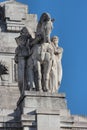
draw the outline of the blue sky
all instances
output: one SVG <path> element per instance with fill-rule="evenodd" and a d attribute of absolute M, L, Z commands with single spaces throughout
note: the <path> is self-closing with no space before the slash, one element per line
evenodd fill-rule
<path fill-rule="evenodd" d="M 87 54 L 87 0 L 18 0 L 16 1 L 22 2 L 29 5 L 29 13 L 33 13 L 38 15 L 38 19 L 43 12 L 49 12 L 51 15 L 55 20 L 54 25 L 54 29 L 52 33 L 52 37 L 54 35 L 58 35 L 60 39 L 59 45 L 64 49 L 63 57 L 62 61 L 63 67 L 63 76 L 60 92 L 64 92 L 67 94 L 66 95 L 68 106 L 72 114 L 87 115 L 87 56 L 86 58 Z M 2 0 L 0 0 L 1 3 Z"/>

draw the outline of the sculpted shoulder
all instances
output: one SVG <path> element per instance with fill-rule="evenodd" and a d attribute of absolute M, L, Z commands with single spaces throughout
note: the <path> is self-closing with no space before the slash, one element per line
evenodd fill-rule
<path fill-rule="evenodd" d="M 58 47 L 58 53 L 63 53 L 63 48 L 62 47 Z"/>

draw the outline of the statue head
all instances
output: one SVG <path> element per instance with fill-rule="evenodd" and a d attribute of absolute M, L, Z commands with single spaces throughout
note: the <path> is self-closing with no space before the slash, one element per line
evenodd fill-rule
<path fill-rule="evenodd" d="M 40 18 L 40 21 L 41 23 L 47 21 L 51 20 L 51 17 L 49 13 L 43 13 Z"/>
<path fill-rule="evenodd" d="M 21 31 L 20 30 L 20 35 L 23 36 L 27 36 L 29 39 L 34 38 L 34 35 L 31 29 L 26 27 L 23 27 Z"/>
<path fill-rule="evenodd" d="M 21 35 L 25 35 L 28 36 L 29 34 L 28 29 L 25 27 L 24 26 L 20 32 Z"/>
<path fill-rule="evenodd" d="M 51 38 L 51 42 L 54 43 L 55 46 L 58 46 L 59 40 L 58 36 L 54 36 Z"/>

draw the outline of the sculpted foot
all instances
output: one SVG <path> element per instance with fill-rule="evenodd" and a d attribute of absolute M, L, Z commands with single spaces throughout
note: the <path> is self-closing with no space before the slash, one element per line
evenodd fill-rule
<path fill-rule="evenodd" d="M 43 92 L 43 90 L 41 89 L 39 89 L 39 92 Z"/>
<path fill-rule="evenodd" d="M 47 88 L 43 88 L 43 90 L 44 92 L 48 92 L 48 89 Z"/>

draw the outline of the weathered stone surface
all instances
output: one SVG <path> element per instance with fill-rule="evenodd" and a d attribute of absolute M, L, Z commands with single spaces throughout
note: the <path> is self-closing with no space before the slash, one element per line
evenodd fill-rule
<path fill-rule="evenodd" d="M 44 130 L 44 129 L 48 130 L 48 128 L 51 129 L 66 130 L 64 129 L 68 130 L 73 129 L 73 130 L 77 129 L 86 130 L 87 128 L 86 123 L 87 125 L 87 118 L 76 116 L 72 116 L 67 108 L 66 100 L 65 98 L 65 94 L 60 94 L 55 93 L 53 94 L 45 92 L 33 92 L 25 91 L 24 95 L 22 95 L 18 103 L 18 107 L 20 108 L 22 116 L 21 114 L 22 127 L 23 126 L 25 130 L 28 129 L 33 130 Z"/>
<path fill-rule="evenodd" d="M 40 110 L 38 110 L 36 111 L 37 115 L 37 129 L 40 130 L 45 130 L 43 129 L 47 130 L 50 129 L 51 130 L 56 129 L 54 130 L 59 130 L 60 128 L 60 115 L 59 111 L 55 110 L 57 111 L 54 110 L 54 111 L 47 109 L 49 110 L 45 109 L 46 110 L 42 109 Z"/>
<path fill-rule="evenodd" d="M 16 101 L 17 103 L 19 96 L 20 98 L 20 94 L 19 91 L 17 87 L 11 87 L 13 86 L 9 87 L 3 86 L 5 87 L 1 86 L 0 87 L 0 113 L 2 113 L 6 115 L 7 112 L 10 112 L 10 110 L 14 111 L 12 110 L 16 109 Z M 9 114 L 13 113 L 11 112 L 12 113 L 7 113 Z M 4 110 L 7 109 L 9 110 Z"/>
<path fill-rule="evenodd" d="M 37 23 L 37 16 L 34 14 L 28 14 L 28 6 L 18 2 L 14 0 L 8 0 L 10 1 L 1 2 L 0 5 L 0 13 L 2 13 L 2 15 L 0 15 L 0 62 L 8 68 L 8 73 L 7 75 L 5 74 L 0 77 L 0 118 L 0 129 L 3 130 L 5 129 L 10 130 L 21 130 L 20 121 L 18 121 L 19 119 L 20 111 L 16 109 L 17 107 L 17 102 L 19 98 L 20 95 L 18 85 L 17 69 L 17 65 L 14 62 L 15 49 L 17 46 L 15 39 L 15 38 L 19 36 L 19 31 L 25 26 L 29 27 L 34 32 L 35 32 Z"/>
<path fill-rule="evenodd" d="M 52 129 L 54 128 L 55 130 L 60 129 L 60 114 L 62 110 L 67 110 L 67 105 L 65 99 L 65 94 L 53 94 L 45 92 L 33 92 L 25 91 L 24 96 L 21 96 L 21 97 L 18 103 L 18 106 L 21 110 L 22 114 L 21 118 L 22 124 L 22 126 L 26 126 L 27 130 L 28 129 L 34 130 L 33 129 L 33 127 L 35 127 L 34 129 L 37 130 L 41 130 L 46 129 L 44 130 Z M 68 113 L 67 115 L 69 115 Z"/>
<path fill-rule="evenodd" d="M 30 110 L 34 111 L 36 111 L 34 110 L 41 108 L 39 109 L 43 108 L 41 109 L 54 110 L 67 109 L 67 107 L 65 99 L 64 100 L 65 95 L 63 94 L 55 94 L 45 93 L 41 92 L 43 93 L 39 92 L 31 92 L 25 91 L 25 94 L 22 100 L 21 98 L 18 103 L 18 104 L 21 103 L 22 103 L 25 109 L 24 108 L 24 112 L 28 110 L 28 113 L 32 111 Z M 25 112 L 24 114 L 26 114 Z"/>
<path fill-rule="evenodd" d="M 37 117 L 37 130 L 45 130 L 43 129 L 47 130 L 50 129 L 51 130 L 55 129 L 56 130 L 60 130 L 60 117 L 56 114 L 57 115 L 49 114 L 45 115 L 44 113 L 42 114 L 38 114 Z"/>
<path fill-rule="evenodd" d="M 74 118 L 73 129 L 74 130 L 76 127 L 77 129 L 78 130 L 79 129 L 80 130 L 82 126 L 82 129 L 85 130 L 87 129 L 87 117 L 83 116 L 81 116 L 73 115 L 72 117 Z"/>
<path fill-rule="evenodd" d="M 17 66 L 14 62 L 15 49 L 17 46 L 15 39 L 15 38 L 19 36 L 19 31 L 25 26 L 26 26 L 35 34 L 36 27 L 37 23 L 37 16 L 34 14 L 28 14 L 28 6 L 23 4 L 16 1 L 4 1 L 6 2 L 1 2 L 0 5 L 0 10 L 1 8 L 0 12 L 2 12 L 2 17 L 0 17 L 0 61 L 1 61 L 7 65 L 9 71 L 8 75 L 3 75 L 3 80 L 4 78 L 3 82 L 0 77 L 0 85 L 5 85 L 12 86 L 10 85 L 18 86 L 17 83 L 18 80 L 16 79 L 18 78 L 17 75 Z M 17 15 L 18 14 L 20 15 Z"/>
<path fill-rule="evenodd" d="M 22 21 L 24 19 L 25 20 L 26 19 L 26 15 L 28 12 L 28 6 L 21 3 L 19 3 L 15 1 L 9 1 L 9 2 L 5 4 L 5 14 L 6 18 L 9 18 L 8 22 L 9 21 Z M 18 16 L 18 14 L 19 14 L 19 15 Z"/>

